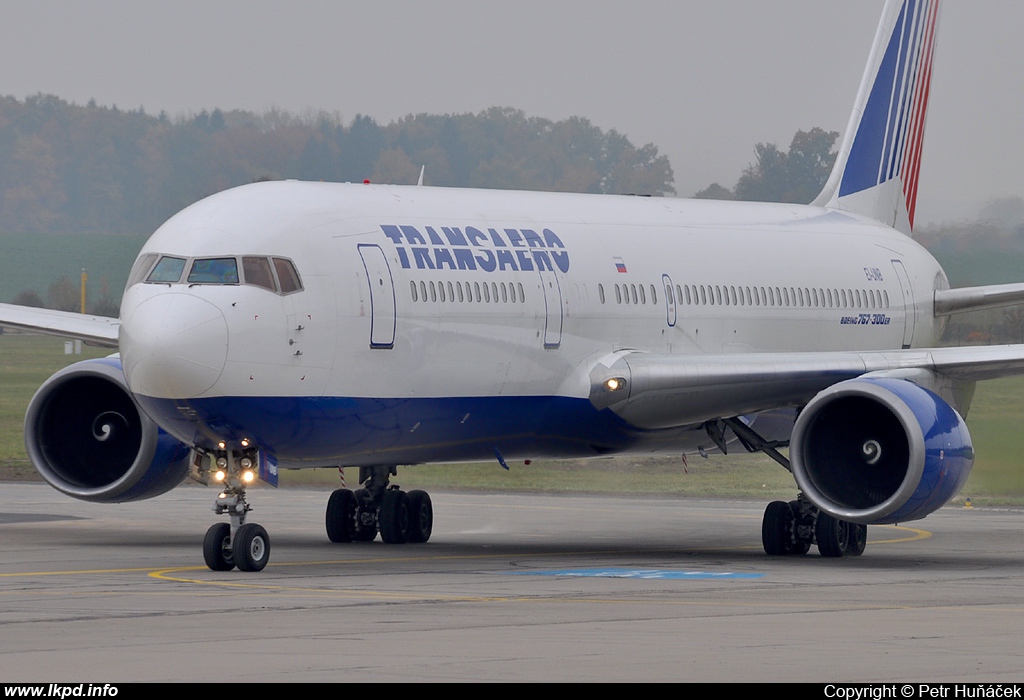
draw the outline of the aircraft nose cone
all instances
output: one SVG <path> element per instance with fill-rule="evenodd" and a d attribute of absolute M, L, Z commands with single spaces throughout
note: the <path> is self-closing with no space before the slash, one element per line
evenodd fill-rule
<path fill-rule="evenodd" d="M 219 307 L 191 294 L 168 292 L 144 300 L 122 319 L 120 342 L 122 364 L 129 387 L 135 393 L 160 398 L 188 398 L 197 396 L 213 386 L 222 373 L 227 355 L 228 339 L 227 323 Z"/>

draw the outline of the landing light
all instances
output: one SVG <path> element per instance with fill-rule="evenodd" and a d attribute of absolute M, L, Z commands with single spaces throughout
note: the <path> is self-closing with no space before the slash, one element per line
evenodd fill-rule
<path fill-rule="evenodd" d="M 625 388 L 626 382 L 624 378 L 608 378 L 604 383 L 606 390 L 614 392 Z"/>
<path fill-rule="evenodd" d="M 255 478 L 254 472 L 250 471 L 244 471 L 241 475 L 242 481 L 245 483 L 251 483 Z"/>
<path fill-rule="evenodd" d="M 216 459 L 216 464 L 219 469 L 227 469 L 228 463 L 226 457 L 220 457 Z"/>
<path fill-rule="evenodd" d="M 252 467 L 252 461 L 249 457 L 245 457 L 241 459 L 240 464 L 242 468 L 247 470 Z"/>
<path fill-rule="evenodd" d="M 222 482 L 226 477 L 226 472 L 222 470 L 218 470 L 214 475 L 215 481 Z"/>

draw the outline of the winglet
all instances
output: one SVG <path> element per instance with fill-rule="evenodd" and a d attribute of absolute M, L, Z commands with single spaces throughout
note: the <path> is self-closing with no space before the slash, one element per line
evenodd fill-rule
<path fill-rule="evenodd" d="M 922 145 L 928 104 L 940 0 L 889 0 L 886 4 L 853 111 L 831 175 L 814 204 L 865 215 L 885 223 L 907 234 L 911 232 L 914 221 Z"/>

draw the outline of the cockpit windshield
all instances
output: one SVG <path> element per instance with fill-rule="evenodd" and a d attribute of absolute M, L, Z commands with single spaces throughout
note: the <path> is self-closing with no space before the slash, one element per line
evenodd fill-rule
<path fill-rule="evenodd" d="M 253 256 L 203 258 L 186 258 L 148 253 L 137 259 L 129 280 L 129 287 L 143 280 L 148 283 L 203 285 L 236 285 L 241 284 L 259 287 L 281 295 L 302 291 L 303 287 L 298 271 L 290 259 L 278 257 Z M 186 279 L 182 279 L 185 269 L 189 270 Z"/>
<path fill-rule="evenodd" d="M 195 259 L 187 280 L 191 284 L 239 284 L 237 259 L 232 258 Z"/>
<path fill-rule="evenodd" d="M 166 283 L 174 283 L 179 281 L 186 263 L 186 259 L 169 256 L 163 256 L 146 279 L 147 282 Z"/>

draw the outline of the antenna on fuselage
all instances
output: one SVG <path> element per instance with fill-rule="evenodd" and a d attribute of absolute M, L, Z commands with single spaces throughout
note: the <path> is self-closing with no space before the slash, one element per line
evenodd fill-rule
<path fill-rule="evenodd" d="M 421 170 L 418 178 L 417 185 L 418 186 L 423 186 L 424 177 L 425 171 L 425 164 L 421 166 Z"/>

